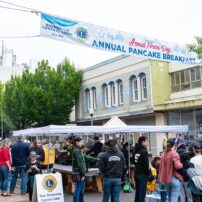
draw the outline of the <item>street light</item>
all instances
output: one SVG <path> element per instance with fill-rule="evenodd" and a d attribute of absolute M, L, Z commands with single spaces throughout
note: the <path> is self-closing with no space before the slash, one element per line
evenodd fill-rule
<path fill-rule="evenodd" d="M 93 126 L 93 121 L 94 109 L 93 108 L 89 108 L 89 113 L 91 117 L 91 126 Z"/>

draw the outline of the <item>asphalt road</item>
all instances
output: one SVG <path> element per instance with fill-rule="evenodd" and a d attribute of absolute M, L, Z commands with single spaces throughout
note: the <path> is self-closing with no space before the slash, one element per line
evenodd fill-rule
<path fill-rule="evenodd" d="M 99 193 L 89 191 L 85 193 L 84 200 L 86 202 L 102 202 L 102 195 L 103 194 Z M 134 202 L 134 200 L 135 192 L 129 193 L 124 193 L 122 192 L 120 196 L 120 202 Z M 68 194 L 65 194 L 65 201 L 69 201 L 67 202 L 73 201 L 72 199 L 72 195 Z"/>

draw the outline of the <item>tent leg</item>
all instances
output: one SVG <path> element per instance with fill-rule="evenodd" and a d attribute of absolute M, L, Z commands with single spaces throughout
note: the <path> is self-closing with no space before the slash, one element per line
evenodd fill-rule
<path fill-rule="evenodd" d="M 130 133 L 128 133 L 128 165 L 129 163 L 128 168 L 129 166 L 128 171 L 129 175 L 128 173 L 129 178 L 129 182 L 130 180 L 130 176 L 131 178 L 130 173 L 130 141 L 129 143 L 130 139 Z"/>
<path fill-rule="evenodd" d="M 151 149 L 151 137 L 149 132 L 149 146 L 150 156 L 152 154 Z"/>
<path fill-rule="evenodd" d="M 49 139 L 48 152 L 48 162 L 47 173 L 51 172 L 50 171 L 49 159 L 50 157 L 50 133 L 49 135 Z"/>

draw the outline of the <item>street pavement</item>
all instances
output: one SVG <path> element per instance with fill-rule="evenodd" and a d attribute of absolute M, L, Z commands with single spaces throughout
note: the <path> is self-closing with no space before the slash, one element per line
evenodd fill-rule
<path fill-rule="evenodd" d="M 21 194 L 20 196 L 20 182 L 18 179 L 17 185 L 15 191 L 15 193 L 10 197 L 4 197 L 0 196 L 0 202 L 27 202 L 29 201 L 28 194 L 22 196 Z M 101 202 L 102 200 L 102 194 L 100 193 L 88 191 L 85 194 L 85 202 Z M 134 201 L 134 192 L 132 193 L 124 193 L 122 192 L 120 196 L 120 202 L 130 202 Z M 65 202 L 72 202 L 72 194 L 70 194 L 66 193 L 66 190 L 64 190 Z"/>

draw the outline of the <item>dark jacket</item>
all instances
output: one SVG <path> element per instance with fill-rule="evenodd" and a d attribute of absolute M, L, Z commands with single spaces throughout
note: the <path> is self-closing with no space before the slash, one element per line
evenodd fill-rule
<path fill-rule="evenodd" d="M 30 154 L 30 148 L 28 144 L 23 142 L 24 141 L 18 141 L 12 146 L 11 150 L 13 166 L 26 166 L 27 164 L 28 158 Z"/>
<path fill-rule="evenodd" d="M 121 178 L 125 169 L 126 169 L 125 159 L 123 154 L 119 150 L 115 149 L 107 151 L 102 155 L 102 157 L 99 164 L 99 168 L 101 172 L 104 176 L 104 177 L 109 178 Z"/>
<path fill-rule="evenodd" d="M 127 168 L 128 170 L 129 164 L 129 152 L 126 148 L 122 148 L 121 152 L 123 153 L 125 160 Z"/>
<path fill-rule="evenodd" d="M 148 153 L 146 148 L 140 144 L 136 143 L 134 152 L 133 153 L 133 158 L 135 165 L 135 170 L 136 174 L 146 174 L 148 177 L 150 172 L 149 169 L 149 158 Z"/>
<path fill-rule="evenodd" d="M 79 171 L 77 172 L 79 172 L 81 177 L 84 177 L 87 171 L 87 162 L 96 162 L 96 159 L 85 154 L 77 148 L 76 147 L 73 151 L 72 157 L 73 165 L 73 172 Z"/>
<path fill-rule="evenodd" d="M 103 144 L 102 143 L 98 141 L 99 142 L 96 142 L 90 150 L 85 153 L 87 154 L 91 154 L 92 152 L 94 157 L 95 157 L 99 156 L 97 155 L 102 152 Z"/>

